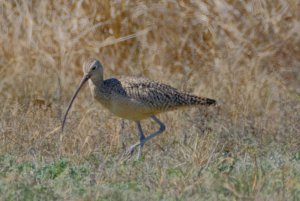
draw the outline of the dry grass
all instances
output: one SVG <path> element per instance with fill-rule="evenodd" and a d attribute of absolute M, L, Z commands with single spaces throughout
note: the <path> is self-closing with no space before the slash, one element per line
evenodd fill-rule
<path fill-rule="evenodd" d="M 295 170 L 299 167 L 300 139 L 300 2 L 287 0 L 245 1 L 222 0 L 210 1 L 127 1 L 46 1 L 4 1 L 0 1 L 0 91 L 0 120 L 0 155 L 11 155 L 18 161 L 59 161 L 61 157 L 66 158 L 73 164 L 86 163 L 96 167 L 92 170 L 96 182 L 104 192 L 105 185 L 133 181 L 140 186 L 139 190 L 126 188 L 125 196 L 141 199 L 139 191 L 147 192 L 150 199 L 168 199 L 197 200 L 203 195 L 212 200 L 226 199 L 281 200 L 300 197 L 300 187 L 295 185 L 300 179 Z M 141 163 L 121 164 L 118 159 L 125 147 L 139 140 L 134 123 L 126 122 L 121 130 L 121 121 L 94 103 L 87 86 L 79 95 L 69 116 L 66 132 L 62 135 L 59 131 L 60 121 L 68 101 L 82 75 L 81 64 L 89 57 L 99 58 L 103 62 L 106 77 L 126 75 L 142 76 L 161 81 L 186 91 L 218 100 L 220 105 L 216 108 L 198 108 L 172 112 L 160 116 L 167 126 L 167 131 L 161 136 L 146 145 L 144 150 L 145 158 Z M 119 186 L 111 186 L 105 195 L 87 190 L 82 199 L 98 199 L 119 195 L 122 200 L 123 193 L 114 195 L 115 189 L 123 189 Z M 157 128 L 148 121 L 144 121 L 144 127 L 149 132 Z M 59 199 L 70 199 L 68 194 L 59 191 Z M 296 162 L 291 163 L 289 158 L 297 158 Z M 282 185 L 276 189 L 278 182 Z"/>

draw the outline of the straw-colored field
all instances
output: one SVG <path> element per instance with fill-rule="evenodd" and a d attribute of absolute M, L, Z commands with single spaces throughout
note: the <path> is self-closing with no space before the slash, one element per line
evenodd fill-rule
<path fill-rule="evenodd" d="M 0 200 L 259 200 L 300 200 L 300 4 L 299 0 L 239 0 L 191 1 L 179 0 L 153 1 L 87 0 L 73 1 L 1 0 L 0 5 L 0 153 Z M 134 122 L 123 121 L 94 102 L 87 85 L 80 92 L 69 114 L 64 134 L 60 132 L 61 120 L 69 100 L 82 76 L 82 63 L 91 56 L 100 59 L 105 69 L 105 78 L 126 75 L 147 77 L 200 96 L 214 98 L 219 102 L 217 107 L 199 107 L 170 112 L 158 116 L 167 126 L 165 133 L 145 144 L 142 160 L 137 161 L 133 158 L 125 162 L 120 159 L 126 148 L 138 141 L 138 133 Z M 147 134 L 158 129 L 157 124 L 145 119 L 142 124 Z"/>

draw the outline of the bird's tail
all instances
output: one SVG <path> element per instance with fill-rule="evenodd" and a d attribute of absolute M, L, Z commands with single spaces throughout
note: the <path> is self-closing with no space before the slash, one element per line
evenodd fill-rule
<path fill-rule="evenodd" d="M 190 105 L 208 105 L 206 106 L 211 105 L 216 105 L 216 100 L 208 98 L 204 98 L 200 97 L 190 94 L 187 93 L 183 95 L 183 97 L 184 101 L 182 101 L 186 104 L 182 104 L 187 106 Z"/>

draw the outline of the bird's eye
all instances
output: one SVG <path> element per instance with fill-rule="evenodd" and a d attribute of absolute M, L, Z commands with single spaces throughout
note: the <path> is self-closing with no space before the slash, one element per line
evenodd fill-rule
<path fill-rule="evenodd" d="M 94 66 L 90 69 L 95 70 L 96 68 L 96 66 Z"/>

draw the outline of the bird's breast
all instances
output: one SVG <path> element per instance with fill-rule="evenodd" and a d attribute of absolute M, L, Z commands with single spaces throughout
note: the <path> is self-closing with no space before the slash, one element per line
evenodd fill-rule
<path fill-rule="evenodd" d="M 104 107 L 106 108 L 114 114 L 119 117 L 127 119 L 136 121 L 147 118 L 153 115 L 158 113 L 158 111 L 146 104 L 142 102 L 134 96 L 127 95 L 124 91 L 120 90 L 113 90 L 109 87 L 104 86 L 102 87 L 98 87 L 91 82 L 90 81 L 90 86 L 93 97 Z"/>

